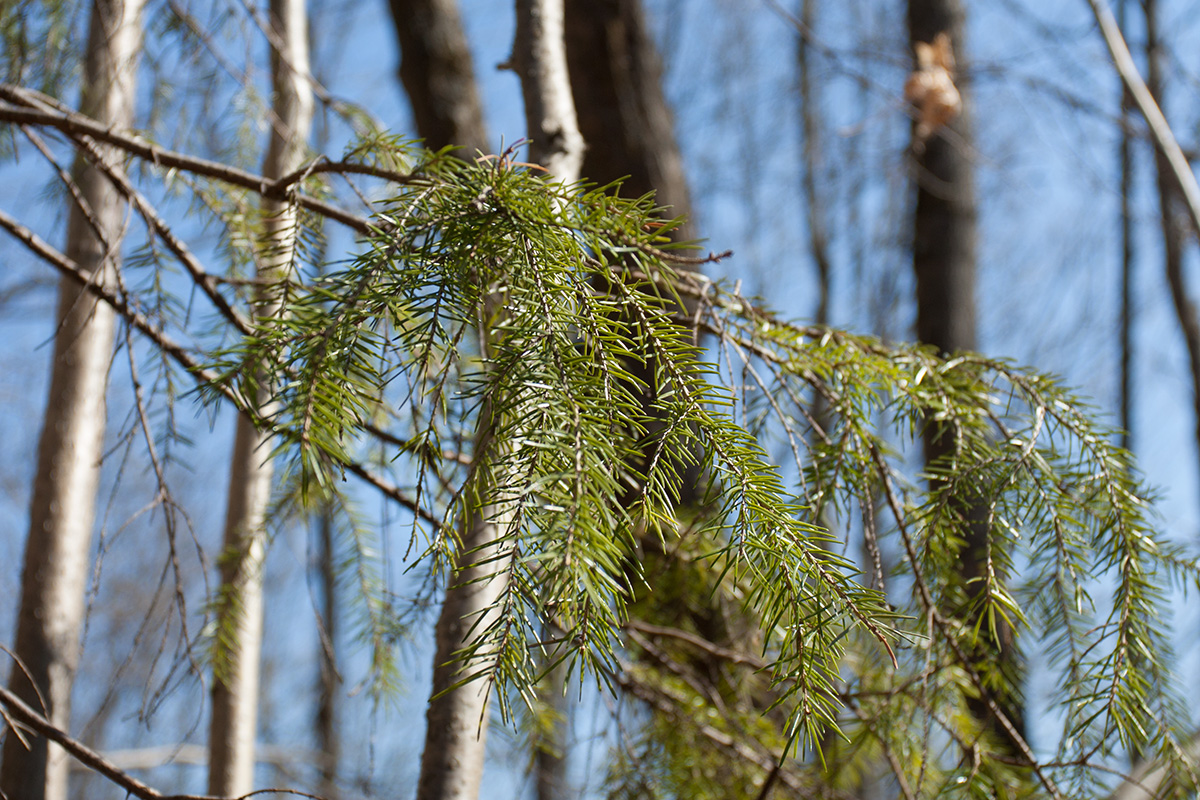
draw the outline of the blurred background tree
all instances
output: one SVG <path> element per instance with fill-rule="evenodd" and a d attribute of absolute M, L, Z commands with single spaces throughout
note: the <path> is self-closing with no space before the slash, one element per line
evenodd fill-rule
<path fill-rule="evenodd" d="M 826 755 L 795 749 L 795 683 L 770 678 L 778 625 L 752 577 L 718 556 L 730 529 L 711 530 L 729 474 L 681 468 L 670 533 L 646 525 L 628 551 L 628 614 L 600 688 L 567 667 L 549 608 L 541 700 L 501 699 L 518 714 L 491 737 L 484 796 L 879 796 L 984 793 L 1104 794 L 1119 781 L 1072 761 L 1098 741 L 1098 764 L 1114 771 L 1184 746 L 1196 719 L 1171 708 L 1170 646 L 1184 681 L 1196 680 L 1192 644 L 1121 623 L 1091 632 L 1154 643 L 1154 657 L 1134 659 L 1146 686 L 1096 689 L 1093 703 L 1162 694 L 1161 714 L 1181 727 L 1121 742 L 1116 728 L 1146 720 L 1108 710 L 1092 721 L 1057 702 L 1088 686 L 1062 665 L 1084 665 L 1082 622 L 1043 580 L 1051 563 L 1099 608 L 1175 606 L 1175 630 L 1186 630 L 1193 608 L 1159 578 L 1122 573 L 1117 551 L 1155 561 L 1139 542 L 1143 493 L 1085 423 L 1036 421 L 1073 398 L 997 362 L 954 359 L 968 349 L 1062 374 L 1119 426 L 1163 500 L 1151 520 L 1161 548 L 1191 542 L 1198 504 L 1192 403 L 1194 310 L 1186 287 L 1194 241 L 1174 175 L 1118 85 L 1088 4 L 961 3 L 910 0 L 904 19 L 887 3 L 568 2 L 562 27 L 577 121 L 586 144 L 581 175 L 689 216 L 673 238 L 705 237 L 734 258 L 680 264 L 671 306 L 725 385 L 731 419 L 757 435 L 805 520 L 832 530 L 829 555 L 846 558 L 935 644 L 901 651 L 894 667 L 875 643 L 847 634 L 836 718 L 810 731 Z M 147 343 L 129 323 L 134 313 L 200 364 L 273 319 L 260 274 L 283 262 L 304 277 L 285 289 L 281 309 L 363 247 L 367 217 L 425 157 L 391 137 L 416 137 L 471 164 L 534 132 L 512 71 L 516 9 L 489 3 L 308 4 L 312 64 L 289 52 L 271 9 L 244 3 L 169 2 L 148 4 L 132 123 L 90 109 L 105 56 L 83 52 L 92 3 L 20 3 L 4 11 L 5 166 L 12 184 L 35 188 L 5 201 L 9 269 L 2 281 L 5 430 L 11 432 L 1 508 L 9 530 L 33 530 L 47 508 L 83 515 L 66 554 L 79 567 L 66 592 L 83 601 L 82 624 L 54 634 L 68 665 L 82 642 L 74 699 L 39 675 L 18 619 L 70 620 L 68 613 L 29 611 L 35 575 L 63 568 L 27 566 L 43 539 L 10 535 L 0 545 L 13 612 L 0 618 L 0 636 L 29 667 L 40 698 L 14 669 L 11 686 L 62 728 L 159 787 L 198 792 L 207 691 L 222 673 L 222 607 L 244 615 L 215 568 L 231 562 L 216 533 L 234 414 L 178 398 L 195 384 L 162 340 Z M 262 570 L 266 620 L 254 779 L 217 793 L 275 784 L 349 797 L 412 792 L 423 746 L 416 725 L 428 702 L 431 626 L 448 575 L 415 560 L 451 516 L 474 455 L 470 403 L 446 393 L 445 410 L 401 391 L 360 412 L 366 436 L 338 474 L 374 484 L 304 484 L 339 456 L 275 472 Z M 48 269 L 20 239 L 27 227 L 55 246 L 70 217 L 70 235 L 100 242 L 100 262 L 122 256 L 111 298 L 120 312 L 115 346 L 88 334 L 107 371 L 109 428 L 101 448 L 79 460 L 99 480 L 99 514 L 87 498 L 53 501 L 31 487 L 70 482 L 32 477 L 36 430 L 64 431 L 44 353 L 85 341 L 53 313 Z M 1150 88 L 1192 153 L 1195 14 L 1188 4 L 1161 0 L 1117 9 Z M 921 47 L 947 34 L 962 113 L 929 131 L 904 95 Z M 315 151 L 261 171 L 265 142 L 292 126 L 272 77 L 290 70 L 316 99 Z M 931 345 L 962 373 L 926 378 L 944 362 L 755 317 L 751 304 L 799 319 Z M 10 796 L 68 796 L 10 731 L 0 786 Z M 72 108 L 192 159 L 172 162 L 52 118 Z M 641 398 L 649 437 L 629 445 L 628 469 L 644 468 L 670 398 Z M 1047 476 L 1002 448 L 1020 437 L 1010 422 L 1047 439 Z M 1094 538 L 1044 550 L 1036 529 L 1098 520 Z M 1111 519 L 1087 485 L 1087 467 L 1109 466 Z M 77 771 L 72 794 L 125 796 L 105 780 Z M 108 306 L 81 295 L 60 307 L 99 325 Z M 990 428 L 967 413 L 985 392 L 1003 401 Z M 462 368 L 430 363 L 429 373 L 466 377 L 479 343 L 464 345 Z M 612 504 L 642 514 L 636 474 Z M 633 381 L 652 389 L 662 365 L 634 360 Z M 1154 777 L 1163 791 L 1188 792 L 1187 771 Z M 282 454 L 251 446 L 242 459 L 257 467 Z M 804 334 L 822 348 L 792 352 L 786 338 Z M 71 176 L 62 164 L 102 164 Z M 690 271 L 728 282 L 723 293 Z M 1003 510 L 1038 510 L 1016 523 Z"/>

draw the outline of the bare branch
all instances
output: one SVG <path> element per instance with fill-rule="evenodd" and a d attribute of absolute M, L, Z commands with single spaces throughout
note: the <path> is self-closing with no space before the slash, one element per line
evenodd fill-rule
<path fill-rule="evenodd" d="M 216 383 L 216 375 L 203 367 L 191 352 L 155 325 L 125 299 L 107 288 L 89 282 L 89 275 L 70 259 L 47 243 L 4 211 L 0 210 L 0 227 L 9 232 L 35 254 L 66 276 L 86 287 L 88 291 L 110 306 L 128 323 L 149 339 L 162 351 L 191 374 L 197 383 L 212 386 L 244 414 L 248 414 L 244 402 L 232 388 Z M 390 499 L 409 510 L 422 520 L 439 527 L 440 522 L 434 515 L 395 486 L 357 462 L 348 462 L 343 468 L 369 483 Z"/>
<path fill-rule="evenodd" d="M 368 234 L 374 226 L 370 220 L 294 190 L 294 185 L 312 172 L 352 172 L 375 175 L 393 180 L 412 180 L 411 176 L 362 165 L 349 165 L 339 162 L 327 162 L 273 179 L 221 163 L 166 150 L 137 137 L 120 133 L 77 112 L 41 110 L 33 108 L 0 105 L 0 121 L 54 128 L 73 136 L 85 136 L 111 145 L 161 167 L 177 169 L 208 177 L 255 192 L 268 199 L 283 200 L 291 196 L 297 204 L 315 213 L 343 224 L 361 234 Z M 0 98 L 18 106 L 32 106 L 36 98 L 27 90 L 7 84 L 0 84 Z"/>
<path fill-rule="evenodd" d="M 1087 0 L 1093 12 L 1117 70 L 1149 127 L 1154 142 L 1166 158 L 1180 189 L 1188 209 L 1194 231 L 1200 235 L 1200 186 L 1166 119 L 1139 72 L 1117 23 L 1106 3 L 1101 0 Z"/>

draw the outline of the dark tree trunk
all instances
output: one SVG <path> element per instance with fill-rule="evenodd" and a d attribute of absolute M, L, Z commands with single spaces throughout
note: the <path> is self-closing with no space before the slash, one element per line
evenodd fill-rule
<path fill-rule="evenodd" d="M 339 678 L 336 661 L 336 645 L 338 632 L 336 570 L 333 535 L 333 508 L 327 503 L 319 513 L 318 526 L 319 546 L 318 567 L 322 596 L 321 623 L 323 630 L 320 644 L 318 686 L 318 703 L 314 724 L 318 748 L 322 756 L 318 793 L 328 800 L 333 800 L 337 795 L 337 780 L 340 757 L 340 740 L 338 724 L 338 692 Z"/>
<path fill-rule="evenodd" d="M 971 126 L 969 81 L 963 79 L 965 12 L 962 0 L 908 0 L 909 43 L 916 51 L 918 43 L 934 43 L 940 33 L 947 35 L 959 67 L 955 81 L 962 103 L 962 113 L 924 139 L 919 137 L 915 125 L 912 155 L 917 194 L 914 218 L 913 257 L 917 298 L 917 338 L 946 354 L 976 349 L 976 271 L 977 209 L 971 153 L 973 138 Z M 987 579 L 990 537 L 984 508 L 969 505 L 962 510 L 968 522 L 962 554 L 961 577 L 969 606 L 978 600 Z M 1007 686 L 1019 687 L 1019 664 L 1011 629 L 1000 621 L 993 638 L 986 625 L 979 626 L 978 641 L 970 654 L 974 662 L 986 669 L 999 669 Z M 924 437 L 926 464 L 954 457 L 954 435 L 943 426 L 929 424 Z M 990 730 L 999 746 L 1016 755 L 1017 745 L 982 698 L 968 700 L 972 713 Z M 995 689 L 992 699 L 1018 732 L 1023 732 L 1023 703 L 1018 690 Z"/>
<path fill-rule="evenodd" d="M 675 137 L 673 118 L 663 90 L 661 60 L 648 28 L 640 0 L 566 0 L 566 32 L 568 60 L 579 125 L 587 146 L 582 172 L 584 178 L 604 184 L 627 175 L 622 194 L 635 197 L 654 191 L 660 205 L 669 206 L 672 217 L 691 213 L 691 207 L 682 157 Z M 684 238 L 694 235 L 688 230 L 680 232 Z"/>
<path fill-rule="evenodd" d="M 640 0 L 567 0 L 565 28 L 568 62 L 579 127 L 587 146 L 582 167 L 582 177 L 602 185 L 623 178 L 622 196 L 639 197 L 654 192 L 657 204 L 667 208 L 664 216 L 673 217 L 691 214 L 689 191 L 674 128 L 673 116 L 664 92 L 661 61 Z M 551 754 L 567 752 L 563 740 L 542 743 L 538 769 L 539 800 L 556 800 L 564 796 L 560 778 L 565 765 Z M 680 504 L 693 506 L 698 500 L 699 470 L 687 468 L 683 475 Z M 551 685 L 542 698 L 563 717 L 568 710 L 561 686 Z M 646 386 L 653 385 L 654 363 L 631 363 L 630 372 Z M 693 238 L 695 230 L 690 222 L 674 233 L 678 240 Z M 648 394 L 641 399 L 645 409 L 652 414 L 654 398 Z M 631 486 L 625 502 L 632 502 L 640 493 L 640 488 Z"/>
<path fill-rule="evenodd" d="M 946 128 L 935 133 L 913 157 L 917 196 L 914 224 L 913 260 L 917 285 L 917 338 L 946 353 L 976 349 L 975 281 L 976 263 L 976 203 L 973 171 L 968 150 L 971 140 L 968 88 L 960 77 L 957 85 L 963 98 L 964 111 Z M 961 0 L 910 0 L 908 8 L 910 43 L 932 42 L 940 32 L 948 33 L 957 58 L 962 62 L 964 17 Z"/>
<path fill-rule="evenodd" d="M 452 145 L 463 148 L 461 156 L 471 158 L 476 151 L 489 152 L 489 143 L 471 57 L 456 0 L 390 0 L 390 7 L 396 27 L 401 53 L 399 75 L 410 101 L 418 134 L 430 149 L 439 149 Z"/>
<path fill-rule="evenodd" d="M 674 132 L 673 117 L 662 87 L 662 67 L 640 0 L 566 0 L 566 26 L 567 54 L 580 129 L 587 145 L 581 176 L 600 185 L 623 178 L 622 196 L 638 197 L 654 191 L 658 205 L 668 207 L 667 216 L 691 215 L 690 199 L 682 158 Z M 699 471 L 691 468 L 683 476 L 680 501 L 685 506 L 698 502 Z M 653 385 L 654 363 L 631 364 L 632 375 L 646 385 Z M 675 233 L 678 240 L 692 238 L 695 234 L 690 222 Z M 642 402 L 649 412 L 654 399 L 647 395 Z M 637 487 L 630 487 L 629 499 L 639 495 Z"/>
<path fill-rule="evenodd" d="M 1196 444 L 1200 449 L 1200 317 L 1189 293 L 1184 272 L 1183 257 L 1187 229 L 1190 224 L 1177 179 L 1165 154 L 1160 148 L 1155 148 L 1156 177 L 1160 206 L 1160 223 L 1163 240 L 1165 270 L 1178 322 L 1186 344 L 1192 383 L 1192 394 Z M 1158 16 L 1158 0 L 1144 0 L 1143 7 L 1145 12 L 1147 61 L 1147 87 L 1165 117 L 1166 114 L 1163 69 L 1164 55 Z"/>
<path fill-rule="evenodd" d="M 1120 190 L 1121 290 L 1120 333 L 1120 381 L 1119 406 L 1122 447 L 1128 450 L 1132 447 L 1133 421 L 1133 386 L 1132 382 L 1133 358 L 1133 250 L 1132 213 L 1133 171 L 1131 125 L 1132 99 L 1122 80 L 1120 84 L 1122 93 L 1121 112 L 1121 135 L 1119 149 Z M 1128 0 L 1119 0 L 1118 11 L 1120 28 L 1125 29 Z"/>

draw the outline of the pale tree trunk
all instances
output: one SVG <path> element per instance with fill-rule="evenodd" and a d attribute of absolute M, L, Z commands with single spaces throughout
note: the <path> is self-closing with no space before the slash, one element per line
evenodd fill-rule
<path fill-rule="evenodd" d="M 571 183 L 579 179 L 585 151 L 585 143 L 579 124 L 568 69 L 565 33 L 564 0 L 516 0 L 517 22 L 513 53 L 513 65 L 521 81 L 528 135 L 531 139 L 530 158 L 547 169 L 550 177 L 563 183 Z"/>
<path fill-rule="evenodd" d="M 270 497 L 272 470 L 269 438 L 244 415 L 239 415 L 232 458 L 221 567 L 222 597 L 217 625 L 230 636 L 213 684 L 208 792 L 217 796 L 242 796 L 253 789 L 262 622 L 262 577 L 266 512 Z M 278 178 L 300 167 L 305 155 L 313 113 L 313 98 L 310 85 L 307 16 L 304 0 L 270 0 L 271 69 L 273 88 L 270 141 L 262 172 L 269 178 Z M 295 208 L 284 202 L 264 201 L 265 234 L 258 272 L 260 280 L 255 312 L 260 318 L 275 315 L 280 311 L 275 286 L 285 277 L 293 258 L 297 219 Z"/>
<path fill-rule="evenodd" d="M 400 77 L 410 101 L 418 134 L 429 148 L 437 150 L 452 145 L 462 148 L 458 155 L 470 159 L 478 151 L 488 153 L 489 144 L 469 48 L 456 0 L 390 0 L 390 7 L 396 27 L 401 53 Z"/>
<path fill-rule="evenodd" d="M 506 561 L 496 552 L 504 529 L 503 510 L 485 502 L 495 487 L 480 487 L 481 506 L 465 520 L 456 569 L 448 587 L 436 630 L 433 693 L 427 712 L 427 728 L 417 795 L 418 800 L 474 800 L 478 797 L 484 764 L 491 682 L 485 679 L 472 681 L 450 691 L 445 690 L 462 678 L 463 669 L 474 672 L 487 668 L 489 653 L 477 651 L 470 664 L 463 664 L 455 655 L 474 644 L 471 639 L 489 628 L 485 614 L 495 609 L 505 589 Z M 550 178 L 569 183 L 578 179 L 584 144 L 578 129 L 567 70 L 563 32 L 563 0 L 518 0 L 513 62 L 521 78 L 533 160 L 547 168 Z M 491 403 L 481 410 L 476 454 L 488 451 L 493 425 Z"/>
<path fill-rule="evenodd" d="M 60 284 L 51 380 L 33 488 L 14 653 L 21 663 L 13 667 L 9 684 L 19 697 L 61 729 L 70 730 L 70 694 L 80 654 L 80 633 L 95 503 L 105 427 L 105 393 L 115 325 L 113 312 L 72 281 L 65 279 Z M 133 127 L 137 58 L 141 43 L 140 18 L 143 0 L 98 0 L 92 7 L 82 85 L 81 111 L 117 130 Z M 87 212 L 71 204 L 65 254 L 94 275 L 98 285 L 113 284 L 126 208 L 113 184 L 80 157 L 74 175 Z M 13 800 L 66 800 L 68 763 L 64 751 L 40 737 L 28 736 L 29 748 L 11 731 L 6 739 L 0 771 L 0 792 Z M 99 152 L 116 159 L 105 146 Z"/>
<path fill-rule="evenodd" d="M 920 124 L 914 126 L 913 160 L 917 196 L 914 217 L 913 259 L 917 293 L 917 335 L 920 342 L 932 345 L 944 354 L 976 349 L 976 315 L 977 211 L 971 151 L 974 142 L 970 121 L 970 91 L 960 69 L 964 60 L 965 10 L 961 0 L 908 0 L 908 22 L 911 46 L 933 43 L 945 33 L 960 68 L 955 79 L 963 110 L 945 126 L 923 136 Z M 968 596 L 980 592 L 988 566 L 989 535 L 985 509 L 973 506 L 962 510 L 970 522 L 962 554 L 961 579 L 966 583 Z M 1019 666 L 1010 627 L 998 621 L 995 638 L 981 625 L 974 657 L 979 663 L 993 663 L 1019 687 Z M 982 698 L 969 698 L 968 704 L 975 717 L 994 734 L 1000 747 L 1015 754 L 1019 748 Z M 953 434 L 930 421 L 925 430 L 924 443 L 927 464 L 953 455 Z M 1023 732 L 1023 706 L 1020 697 L 997 691 L 996 704 L 1018 732 Z"/>

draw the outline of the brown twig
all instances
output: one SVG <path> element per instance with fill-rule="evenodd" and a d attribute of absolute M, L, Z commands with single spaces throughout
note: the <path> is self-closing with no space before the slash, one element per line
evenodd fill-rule
<path fill-rule="evenodd" d="M 183 170 L 208 177 L 255 192 L 268 199 L 281 200 L 291 196 L 297 204 L 315 213 L 343 224 L 361 234 L 368 234 L 374 227 L 369 219 L 346 211 L 336 206 L 295 191 L 294 186 L 304 173 L 292 173 L 276 180 L 222 163 L 178 153 L 159 147 L 140 138 L 119 132 L 76 112 L 31 108 L 37 98 L 24 89 L 7 84 L 0 84 L 0 98 L 14 105 L 0 106 L 0 122 L 50 127 L 72 136 L 86 136 L 113 146 L 161 167 Z M 324 172 L 352 171 L 343 165 L 339 167 L 331 163 Z M 360 171 L 377 170 L 369 166 Z"/>
<path fill-rule="evenodd" d="M 216 375 L 201 366 L 193 354 L 155 325 L 125 299 L 106 287 L 89 282 L 90 275 L 70 259 L 6 213 L 0 209 L 0 228 L 6 230 L 25 245 L 28 249 L 66 276 L 78 282 L 99 299 L 109 305 L 128 323 L 153 342 L 159 349 L 193 376 L 197 383 L 211 386 L 239 409 L 241 413 L 249 414 L 245 401 L 233 388 L 216 383 Z M 440 521 L 397 487 L 357 462 L 350 462 L 344 465 L 345 470 L 363 479 L 389 498 L 411 511 L 422 520 L 440 526 Z"/>
<path fill-rule="evenodd" d="M 223 800 L 210 795 L 165 794 L 129 775 L 96 752 L 52 724 L 6 688 L 0 686 L 0 702 L 7 710 L 6 716 L 10 715 L 21 725 L 25 726 L 57 744 L 83 765 L 103 776 L 124 790 L 129 795 L 146 800 Z M 281 788 L 259 789 L 241 796 L 238 800 L 266 794 L 284 794 L 318 800 L 325 800 L 321 796 L 297 790 Z"/>

